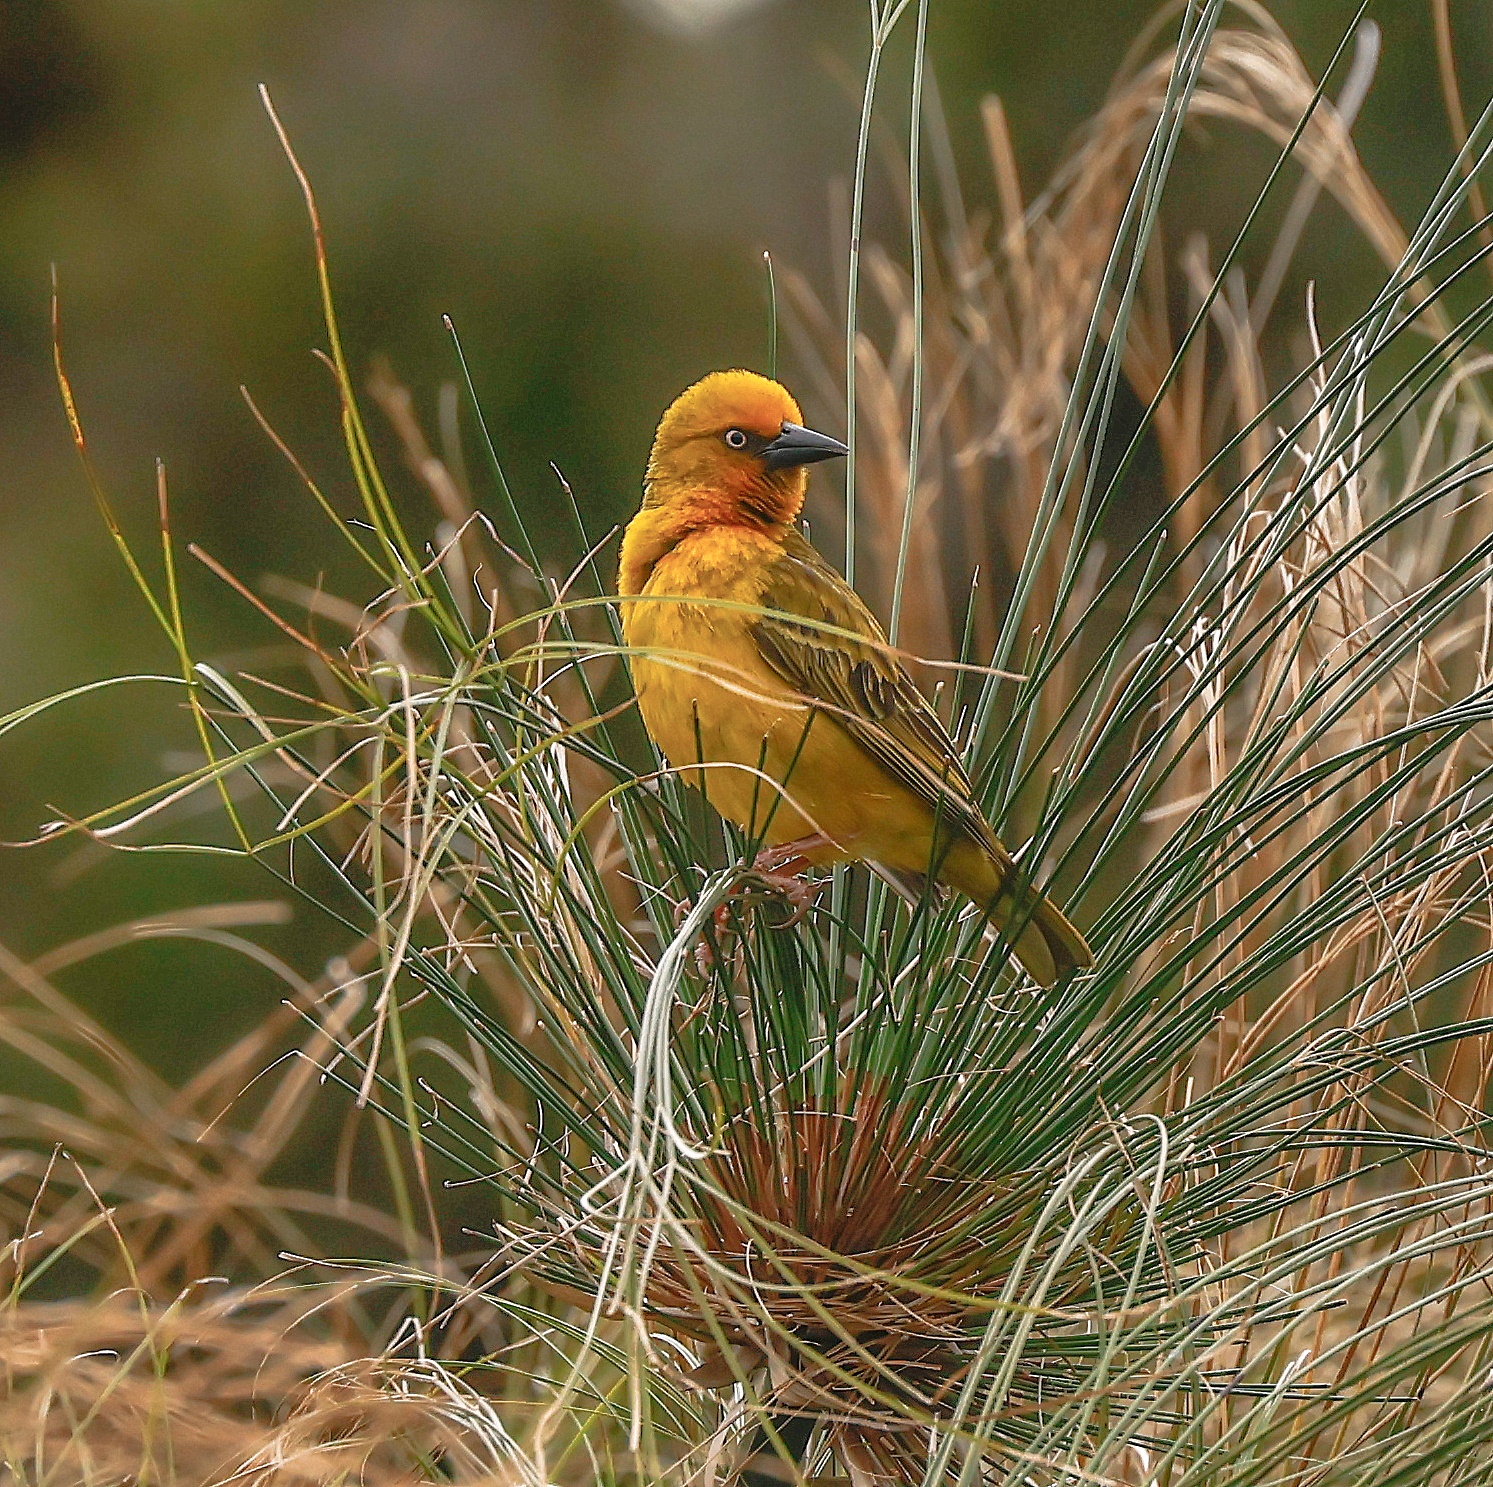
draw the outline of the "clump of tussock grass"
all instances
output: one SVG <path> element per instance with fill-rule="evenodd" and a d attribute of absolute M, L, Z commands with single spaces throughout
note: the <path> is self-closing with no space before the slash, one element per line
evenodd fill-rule
<path fill-rule="evenodd" d="M 114 927 L 24 964 L 0 946 L 0 1044 L 38 1074 L 36 1094 L 0 1097 L 5 1154 L 0 1167 L 0 1462 L 20 1484 L 251 1483 L 260 1487 L 436 1479 L 479 1487 L 540 1481 L 526 1448 L 547 1371 L 563 1344 L 524 1348 L 471 1279 L 488 1256 L 450 1255 L 416 1224 L 407 1200 L 390 1212 L 366 1190 L 366 1124 L 382 1118 L 350 1106 L 327 1187 L 287 1187 L 273 1170 L 307 1135 L 332 1062 L 367 995 L 356 974 L 370 947 L 359 947 L 320 984 L 309 984 L 242 936 L 253 927 L 285 920 L 284 903 L 264 902 L 206 906 Z M 286 1002 L 179 1089 L 169 1088 L 61 990 L 55 979 L 87 958 L 158 938 L 193 938 L 251 955 L 286 984 Z M 594 1458 L 579 1450 L 583 1476 Z M 334 1264 L 339 1251 L 363 1258 Z"/>
<path fill-rule="evenodd" d="M 341 1335 L 328 1316 L 348 1320 L 369 1297 L 360 1285 L 302 1283 L 287 1280 L 252 1288 L 194 1287 L 167 1306 L 152 1306 L 130 1295 L 11 1308 L 0 1320 L 7 1379 L 0 1405 L 0 1456 L 18 1482 L 100 1484 L 147 1481 L 287 1487 L 438 1480 L 473 1487 L 535 1487 L 542 1480 L 513 1431 L 521 1428 L 517 1412 L 498 1408 L 489 1389 L 474 1388 L 467 1371 L 440 1358 L 376 1352 L 367 1338 Z"/>
<path fill-rule="evenodd" d="M 631 737 L 603 580 L 583 532 L 572 574 L 543 572 L 492 456 L 501 527 L 478 514 L 453 457 L 435 459 L 387 378 L 377 391 L 445 525 L 417 544 L 375 461 L 337 333 L 321 227 L 307 191 L 359 527 L 308 477 L 313 496 L 369 564 L 378 593 L 364 606 L 275 585 L 345 635 L 318 639 L 230 577 L 290 641 L 283 675 L 231 679 L 190 656 L 167 556 L 165 599 L 135 567 L 177 648 L 208 762 L 149 798 L 78 824 L 99 837 L 143 829 L 164 801 L 221 788 L 236 841 L 295 885 L 285 853 L 315 854 L 372 957 L 366 1011 L 327 1071 L 407 1134 L 411 1203 L 435 1238 L 443 1177 L 482 1186 L 495 1210 L 459 1282 L 438 1245 L 396 1273 L 405 1286 L 463 1291 L 500 1318 L 508 1349 L 565 1341 L 552 1366 L 503 1373 L 535 1469 L 596 1459 L 659 1482 L 800 1473 L 869 1482 L 1404 1483 L 1482 1481 L 1492 1459 L 1493 1263 L 1485 1100 L 1490 1049 L 1489 776 L 1493 436 L 1475 348 L 1493 309 L 1464 295 L 1486 252 L 1456 219 L 1493 141 L 1487 114 L 1412 233 L 1395 225 L 1355 156 L 1348 130 L 1258 7 L 1189 6 L 1170 49 L 1148 38 L 1050 188 L 1023 208 L 997 105 L 987 109 L 1003 222 L 992 244 L 946 180 L 944 231 L 927 227 L 914 181 L 912 270 L 856 241 L 844 363 L 857 414 L 860 577 L 935 661 L 960 660 L 943 695 L 992 815 L 1089 928 L 1096 970 L 1040 996 L 955 904 L 906 905 L 842 870 L 805 924 L 788 930 L 737 894 L 752 853 Z M 1157 208 L 1188 118 L 1240 122 L 1283 148 L 1265 189 L 1280 192 L 1296 163 L 1346 207 L 1388 267 L 1382 289 L 1335 333 L 1303 317 L 1295 372 L 1270 392 L 1260 340 L 1274 291 L 1243 278 L 1238 248 L 1167 250 Z M 1125 552 L 1100 540 L 1136 456 L 1099 460 L 1122 377 L 1146 406 L 1165 481 L 1157 523 Z M 800 282 L 792 289 L 803 364 L 833 400 L 835 322 Z M 890 335 L 877 343 L 853 311 L 862 266 L 881 298 Z M 1005 581 L 969 600 L 956 542 Z M 443 1009 L 450 1036 L 412 1038 L 414 1004 Z M 874 6 L 878 59 L 908 5 Z M 697 956 L 724 904 L 733 933 Z"/>

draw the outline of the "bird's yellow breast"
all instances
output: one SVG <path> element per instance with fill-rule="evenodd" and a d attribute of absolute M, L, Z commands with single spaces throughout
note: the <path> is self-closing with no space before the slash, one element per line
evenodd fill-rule
<path fill-rule="evenodd" d="M 825 861 L 853 855 L 874 838 L 889 862 L 909 856 L 914 866 L 927 864 L 929 834 L 928 810 L 872 763 L 828 714 L 816 710 L 763 661 L 751 630 L 771 566 L 782 552 L 771 536 L 747 529 L 714 526 L 691 534 L 659 557 L 634 598 L 623 598 L 623 626 L 639 706 L 647 731 L 671 765 L 704 792 L 720 814 L 772 845 L 823 833 L 838 846 L 816 854 Z"/>
<path fill-rule="evenodd" d="M 780 553 L 772 539 L 746 529 L 712 527 L 688 536 L 657 560 L 638 596 L 623 603 L 623 622 L 636 694 L 647 731 L 671 765 L 700 787 L 722 814 L 750 829 L 765 822 L 775 790 L 757 777 L 757 763 L 774 781 L 784 776 L 796 743 L 811 719 L 811 710 L 763 663 L 751 634 L 752 607 L 761 602 L 767 567 Z M 785 836 L 773 830 L 774 840 L 805 834 L 795 822 Z M 688 766 L 704 766 L 698 776 Z"/>

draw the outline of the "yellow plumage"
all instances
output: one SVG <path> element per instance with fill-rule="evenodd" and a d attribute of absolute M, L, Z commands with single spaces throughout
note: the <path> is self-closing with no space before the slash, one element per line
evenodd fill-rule
<path fill-rule="evenodd" d="M 717 811 L 764 841 L 771 867 L 797 870 L 839 861 L 869 860 L 898 876 L 932 874 L 979 904 L 997 928 L 1015 934 L 1015 953 L 1044 985 L 1092 962 L 1085 940 L 1050 901 L 1023 880 L 980 812 L 954 746 L 890 649 L 869 610 L 796 529 L 810 462 L 843 452 L 843 445 L 801 428 L 799 407 L 780 385 L 748 372 L 714 373 L 677 398 L 659 425 L 646 475 L 644 504 L 625 532 L 619 580 L 625 640 L 643 722 L 670 765 L 703 789 Z"/>

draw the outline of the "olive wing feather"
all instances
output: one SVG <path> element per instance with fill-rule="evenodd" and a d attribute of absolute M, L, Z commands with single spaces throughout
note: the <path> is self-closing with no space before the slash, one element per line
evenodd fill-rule
<path fill-rule="evenodd" d="M 882 768 L 921 797 L 948 830 L 973 840 L 999 859 L 1005 858 L 977 804 L 956 748 L 933 709 L 890 648 L 874 616 L 855 593 L 803 537 L 791 531 L 782 554 L 771 566 L 760 603 L 768 612 L 752 622 L 752 632 L 762 658 L 793 688 L 822 707 Z"/>

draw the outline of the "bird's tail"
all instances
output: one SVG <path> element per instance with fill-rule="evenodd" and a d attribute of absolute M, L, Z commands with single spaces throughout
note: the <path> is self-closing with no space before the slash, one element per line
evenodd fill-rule
<path fill-rule="evenodd" d="M 1092 952 L 1083 936 L 1052 900 L 1035 888 L 1027 888 L 1022 896 L 1001 894 L 989 914 L 993 926 L 1005 936 L 1015 931 L 1014 952 L 1028 973 L 1044 987 L 1051 987 L 1071 972 L 1088 968 L 1093 964 Z"/>
<path fill-rule="evenodd" d="M 1091 967 L 1094 958 L 1086 940 L 1051 898 L 1030 884 L 1002 848 L 993 857 L 970 847 L 963 852 L 957 847 L 951 852 L 943 878 L 983 908 L 993 929 L 1012 944 L 1015 955 L 1030 975 L 1044 987 L 1051 987 L 1071 972 Z"/>

